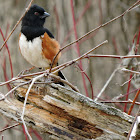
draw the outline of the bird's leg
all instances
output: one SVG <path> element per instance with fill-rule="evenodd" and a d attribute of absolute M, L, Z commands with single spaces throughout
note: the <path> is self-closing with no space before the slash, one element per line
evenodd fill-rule
<path fill-rule="evenodd" d="M 52 81 L 49 75 L 49 69 L 47 68 L 45 68 L 46 72 L 44 77 L 44 79 L 45 77 L 44 82 L 51 82 Z"/>

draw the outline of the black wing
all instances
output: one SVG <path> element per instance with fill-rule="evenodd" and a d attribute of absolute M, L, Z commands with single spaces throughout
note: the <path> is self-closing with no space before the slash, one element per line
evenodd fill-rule
<path fill-rule="evenodd" d="M 21 29 L 21 33 L 23 33 L 26 37 L 29 42 L 31 39 L 31 42 L 34 38 L 44 35 L 45 31 L 49 36 L 49 37 L 54 38 L 54 37 L 50 31 L 48 29 L 40 27 L 41 28 L 37 27 L 23 26 Z"/>

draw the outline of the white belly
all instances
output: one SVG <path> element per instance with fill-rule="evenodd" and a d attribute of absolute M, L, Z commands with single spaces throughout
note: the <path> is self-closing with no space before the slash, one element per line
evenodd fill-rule
<path fill-rule="evenodd" d="M 26 60 L 32 65 L 36 67 L 49 67 L 49 66 L 51 62 L 49 60 L 45 59 L 43 55 L 42 54 L 42 39 L 41 41 L 40 37 L 36 37 L 38 38 L 31 40 L 33 41 L 27 41 L 27 40 L 24 34 L 21 34 L 19 41 L 19 45 L 21 53 Z"/>

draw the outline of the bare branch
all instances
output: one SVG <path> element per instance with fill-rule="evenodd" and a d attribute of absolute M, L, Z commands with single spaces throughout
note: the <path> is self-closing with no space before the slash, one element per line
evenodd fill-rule
<path fill-rule="evenodd" d="M 104 86 L 101 90 L 97 96 L 94 101 L 97 101 L 102 94 L 103 93 L 110 82 L 118 70 L 119 69 L 115 69 L 107 81 Z"/>
<path fill-rule="evenodd" d="M 5 131 L 6 130 L 10 129 L 19 125 L 21 124 L 19 123 L 17 123 L 11 126 L 9 126 L 1 130 L 0 131 L 1 132 Z"/>
<path fill-rule="evenodd" d="M 6 43 L 13 33 L 23 18 L 28 11 L 31 6 L 31 5 L 33 1 L 34 0 L 31 0 L 31 1 L 26 9 L 26 10 L 22 16 L 21 16 L 19 20 L 14 27 L 7 38 L 4 42 L 2 46 L 0 48 L 0 52 L 2 50 Z"/>
<path fill-rule="evenodd" d="M 23 124 L 25 129 L 25 131 L 28 136 L 30 140 L 32 140 L 32 138 L 29 133 L 26 125 L 24 119 L 25 110 L 28 97 L 30 91 L 32 87 L 35 82 L 35 81 L 44 76 L 44 74 L 40 75 L 32 79 L 32 81 L 26 93 L 26 94 L 23 107 L 21 118 Z"/>
<path fill-rule="evenodd" d="M 116 55 L 109 55 L 95 54 L 90 54 L 88 55 L 83 58 L 96 57 L 100 57 L 111 58 L 120 59 L 133 58 L 140 58 L 140 55 L 128 55 L 124 56 Z"/>
<path fill-rule="evenodd" d="M 115 101 L 109 100 L 111 101 L 99 101 L 102 103 L 130 103 L 130 104 L 134 102 L 132 100 L 124 101 Z M 140 102 L 135 102 L 136 105 L 140 105 Z"/>
<path fill-rule="evenodd" d="M 54 73 L 69 66 L 78 61 L 93 51 L 105 44 L 109 42 L 107 41 L 105 41 L 103 42 L 92 49 L 81 56 L 73 60 L 67 62 L 56 67 L 52 68 L 52 70 L 53 72 L 51 73 Z M 19 77 L 15 77 L 8 81 L 4 82 L 1 83 L 0 86 L 2 86 L 11 82 L 15 81 L 19 79 L 21 79 L 25 77 L 29 77 L 38 75 L 48 73 L 49 76 L 48 70 L 45 71 L 39 72 L 31 74 L 23 75 L 22 75 Z"/>
<path fill-rule="evenodd" d="M 90 53 L 92 52 L 103 45 L 109 42 L 106 40 L 105 41 L 101 43 L 95 47 L 90 50 L 79 57 L 73 60 L 67 62 L 51 69 L 54 71 L 51 73 L 54 73 L 60 70 L 64 69 L 64 68 L 69 66 L 82 59 Z"/>
<path fill-rule="evenodd" d="M 136 115 L 131 127 L 127 137 L 127 140 L 134 139 L 136 136 L 136 130 L 138 125 L 137 120 L 138 117 L 140 112 L 140 106 L 139 108 Z"/>
<path fill-rule="evenodd" d="M 78 89 L 69 82 L 65 80 L 64 80 L 58 76 L 51 74 L 48 75 L 57 80 L 58 80 L 58 81 L 68 85 L 69 86 L 75 91 L 78 92 L 80 92 Z"/>
<path fill-rule="evenodd" d="M 30 79 L 30 81 L 22 83 L 12 89 L 8 92 L 1 98 L 0 97 L 0 101 L 3 100 L 10 94 L 18 88 L 22 86 L 30 83 L 31 81 Z"/>
<path fill-rule="evenodd" d="M 140 75 L 140 72 L 135 71 L 124 68 L 120 68 L 121 71 L 131 73 Z"/>
<path fill-rule="evenodd" d="M 52 70 L 52 68 L 55 60 L 61 51 L 62 51 L 66 48 L 78 42 L 90 34 L 103 27 L 118 19 L 122 17 L 127 13 L 129 12 L 140 4 L 140 0 L 139 0 L 130 7 L 123 13 L 120 15 L 107 22 L 103 24 L 102 24 L 94 29 L 90 31 L 78 39 L 70 43 L 59 50 L 59 51 L 53 59 L 52 63 L 51 64 L 50 73 Z"/>

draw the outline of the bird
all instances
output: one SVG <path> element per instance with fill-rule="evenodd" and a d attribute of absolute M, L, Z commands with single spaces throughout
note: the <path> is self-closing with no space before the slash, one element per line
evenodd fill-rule
<path fill-rule="evenodd" d="M 50 16 L 50 14 L 46 12 L 43 8 L 35 4 L 33 5 L 32 5 L 25 15 L 22 20 L 21 27 L 20 35 L 19 36 L 19 46 L 20 52 L 27 62 L 28 62 L 35 67 L 49 69 L 51 66 L 53 59 L 58 52 L 59 52 L 60 46 L 59 42 L 55 39 L 53 35 L 48 29 L 44 27 L 44 24 L 46 20 L 46 18 Z M 58 61 L 61 55 L 61 53 L 59 53 L 54 62 L 53 67 L 54 67 L 58 65 Z M 65 80 L 65 77 L 61 71 L 60 71 L 55 74 Z M 63 85 L 65 85 L 61 82 L 58 84 Z"/>

